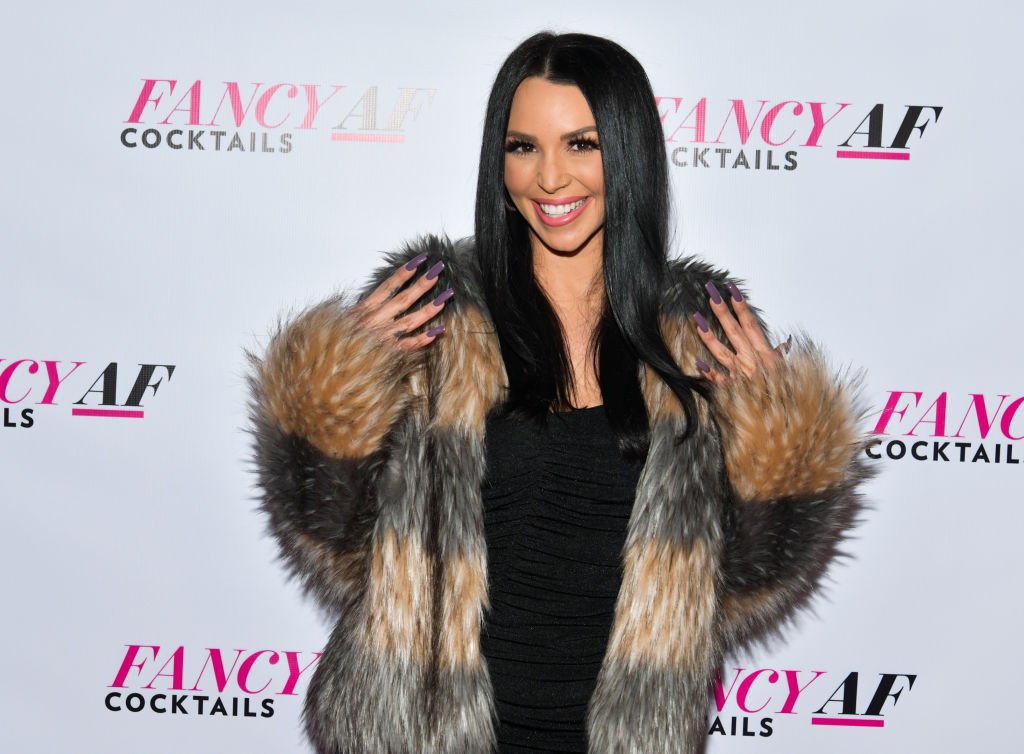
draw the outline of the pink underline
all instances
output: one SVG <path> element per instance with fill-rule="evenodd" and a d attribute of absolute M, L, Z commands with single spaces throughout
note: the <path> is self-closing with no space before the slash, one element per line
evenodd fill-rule
<path fill-rule="evenodd" d="M 396 143 L 400 143 L 404 142 L 404 134 L 356 133 L 332 133 L 332 140 L 337 141 L 383 142 Z"/>
<path fill-rule="evenodd" d="M 884 727 L 884 720 L 878 719 L 860 719 L 840 718 L 812 717 L 811 722 L 812 725 L 852 726 L 859 727 Z"/>
<path fill-rule="evenodd" d="M 858 151 L 847 151 L 839 150 L 836 154 L 837 158 L 875 159 L 890 160 L 910 160 L 910 152 L 880 152 Z"/>
<path fill-rule="evenodd" d="M 144 412 L 140 410 L 121 410 L 99 409 L 72 408 L 72 416 L 112 417 L 113 418 L 144 418 Z"/>

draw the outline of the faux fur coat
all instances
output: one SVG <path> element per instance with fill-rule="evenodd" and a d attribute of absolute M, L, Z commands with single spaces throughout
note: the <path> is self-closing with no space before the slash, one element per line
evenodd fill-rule
<path fill-rule="evenodd" d="M 252 417 L 261 504 L 287 565 L 336 623 L 307 691 L 304 717 L 309 737 L 320 754 L 480 754 L 494 750 L 493 693 L 480 645 L 481 620 L 489 601 L 480 491 L 485 472 L 484 419 L 503 399 L 505 376 L 499 345 L 482 298 L 473 242 L 426 237 L 391 255 L 361 295 L 365 295 L 399 265 L 424 251 L 446 263 L 437 291 L 452 285 L 456 294 L 440 315 L 447 332 L 421 351 L 405 352 L 352 325 L 349 300 L 340 296 L 309 309 L 281 327 L 252 367 Z M 784 623 L 817 586 L 859 508 L 857 487 L 865 478 L 852 384 L 829 370 L 817 348 L 803 339 L 772 372 L 714 389 L 710 402 L 699 399 L 699 421 L 691 438 L 679 444 L 685 417 L 672 391 L 646 367 L 640 377 L 650 419 L 650 447 L 637 489 L 622 558 L 623 576 L 607 651 L 588 710 L 589 751 L 595 754 L 676 754 L 699 751 L 707 734 L 710 684 L 725 651 Z M 719 367 L 700 341 L 682 300 L 704 300 L 703 283 L 713 279 L 724 291 L 725 275 L 693 260 L 673 261 L 662 304 L 662 330 L 683 371 L 694 375 L 696 357 Z"/>

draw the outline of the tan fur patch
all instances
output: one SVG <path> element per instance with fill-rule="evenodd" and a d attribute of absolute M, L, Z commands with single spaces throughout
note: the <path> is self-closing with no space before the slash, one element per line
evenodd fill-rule
<path fill-rule="evenodd" d="M 841 481 L 857 446 L 856 413 L 852 410 L 849 384 L 832 374 L 817 351 L 808 344 L 801 344 L 773 369 L 749 379 L 740 375 L 730 384 L 715 387 L 714 409 L 722 427 L 723 448 L 729 478 L 738 495 L 747 501 L 771 500 L 786 496 L 818 493 Z"/>
<path fill-rule="evenodd" d="M 507 380 L 497 337 L 492 326 L 475 307 L 467 307 L 457 315 L 446 319 L 447 330 L 441 342 L 436 344 L 442 349 L 435 362 L 434 377 L 437 382 L 434 424 L 439 427 L 479 431 L 489 411 L 500 399 Z"/>
<path fill-rule="evenodd" d="M 372 546 L 366 601 L 365 639 L 368 646 L 377 653 L 405 662 L 414 661 L 427 662 L 430 645 L 430 585 L 432 581 L 432 563 L 415 535 L 400 538 L 393 530 L 387 530 Z"/>
<path fill-rule="evenodd" d="M 702 540 L 696 540 L 687 548 L 661 541 L 648 540 L 628 546 L 624 562 L 624 576 L 609 645 L 609 655 L 630 665 L 649 664 L 659 667 L 702 668 L 710 656 L 716 596 L 714 582 L 715 565 L 711 560 L 708 545 Z"/>
<path fill-rule="evenodd" d="M 660 326 L 663 338 L 676 363 L 684 374 L 691 377 L 701 376 L 696 367 L 697 358 L 712 364 L 710 354 L 696 333 L 695 326 L 688 320 L 672 319 L 661 317 Z M 674 419 L 680 419 L 683 414 L 682 406 L 675 395 L 653 370 L 643 364 L 641 383 L 651 421 Z M 706 402 L 697 398 L 698 420 L 702 422 L 709 416 Z"/>
<path fill-rule="evenodd" d="M 442 667 L 455 668 L 474 668 L 480 665 L 480 629 L 483 610 L 489 606 L 486 581 L 486 567 L 483 554 L 479 553 L 474 556 L 454 558 L 443 565 L 442 586 L 442 622 L 439 632 L 440 649 L 439 658 Z"/>
<path fill-rule="evenodd" d="M 265 412 L 282 430 L 303 437 L 332 458 L 358 458 L 367 456 L 378 448 L 385 433 L 414 398 L 407 383 L 418 357 L 385 343 L 377 334 L 358 327 L 337 302 L 328 302 L 306 312 L 274 337 L 259 370 Z"/>

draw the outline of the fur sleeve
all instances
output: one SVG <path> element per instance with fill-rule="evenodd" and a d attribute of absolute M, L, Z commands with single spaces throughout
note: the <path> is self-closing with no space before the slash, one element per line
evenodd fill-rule
<path fill-rule="evenodd" d="M 802 340 L 773 371 L 714 388 L 712 407 L 720 429 L 726 472 L 734 495 L 726 511 L 723 569 L 722 631 L 725 644 L 733 645 L 771 632 L 812 596 L 862 507 L 856 489 L 869 476 L 862 459 L 854 381 L 830 371 L 816 346 Z"/>
<path fill-rule="evenodd" d="M 862 505 L 857 489 L 871 475 L 863 459 L 856 377 L 831 370 L 820 348 L 805 338 L 795 339 L 790 352 L 775 368 L 749 379 L 740 375 L 729 384 L 711 387 L 711 411 L 720 436 L 725 472 L 731 493 L 725 502 L 719 621 L 722 647 L 731 647 L 772 633 L 810 600 L 855 522 Z M 693 358 L 700 358 L 725 373 L 699 340 L 692 311 L 701 311 L 724 343 L 729 344 L 708 304 L 703 285 L 711 279 L 728 301 L 727 274 L 690 258 L 674 266 L 674 314 L 685 318 L 690 332 L 687 340 L 697 350 L 682 367 L 692 369 Z M 750 307 L 763 328 L 760 312 Z"/>

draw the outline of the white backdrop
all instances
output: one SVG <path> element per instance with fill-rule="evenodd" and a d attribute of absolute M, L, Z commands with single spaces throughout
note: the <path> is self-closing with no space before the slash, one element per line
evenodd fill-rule
<path fill-rule="evenodd" d="M 253 1 L 215 4 L 39 3 L 6 10 L 0 81 L 4 123 L 0 319 L 0 444 L 6 575 L 0 750 L 7 752 L 305 751 L 298 719 L 303 691 L 328 628 L 283 575 L 254 505 L 245 426 L 244 348 L 259 348 L 278 316 L 364 278 L 380 252 L 422 232 L 470 233 L 476 159 L 486 93 L 501 60 L 522 39 L 543 27 L 611 35 L 645 63 L 662 106 L 675 195 L 678 253 L 698 253 L 748 279 L 756 302 L 780 334 L 802 326 L 828 345 L 836 361 L 866 368 L 867 428 L 880 431 L 881 476 L 869 488 L 874 506 L 818 607 L 783 642 L 726 664 L 722 705 L 710 718 L 709 752 L 1009 751 L 1017 734 L 1001 713 L 1015 696 L 1015 641 L 1024 628 L 1016 594 L 1024 455 L 1019 306 L 1019 182 L 1013 128 L 1023 117 L 1015 36 L 1024 14 L 1009 2 L 860 3 L 854 6 L 671 3 L 558 5 L 523 1 L 501 9 L 472 3 L 286 4 Z M 911 106 L 921 106 L 903 149 L 891 147 Z M 872 158 L 837 156 L 845 149 L 871 152 Z M 787 682 L 807 689 L 787 700 Z M 129 400 L 140 371 L 141 399 Z"/>

